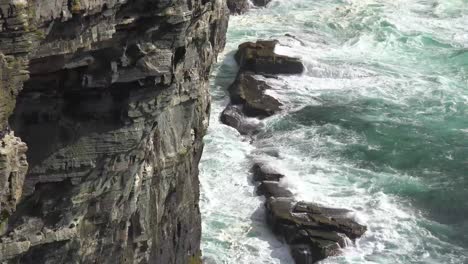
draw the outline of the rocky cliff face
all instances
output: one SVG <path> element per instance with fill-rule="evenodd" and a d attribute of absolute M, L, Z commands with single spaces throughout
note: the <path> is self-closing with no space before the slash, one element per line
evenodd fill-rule
<path fill-rule="evenodd" d="M 217 54 L 224 46 L 228 15 L 225 0 L 0 0 L 0 243 L 0 260 L 9 263 L 200 263 L 200 231 L 198 164 L 203 146 L 202 139 L 207 129 L 209 111 L 208 74 Z"/>

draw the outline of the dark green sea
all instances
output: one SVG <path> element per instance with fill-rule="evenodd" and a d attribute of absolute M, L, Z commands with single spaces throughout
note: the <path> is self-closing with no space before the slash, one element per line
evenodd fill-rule
<path fill-rule="evenodd" d="M 269 161 L 287 175 L 285 184 L 301 199 L 353 210 L 358 221 L 368 226 L 369 230 L 355 245 L 348 248 L 339 256 L 327 259 L 324 263 L 468 263 L 468 0 L 274 0 L 267 8 L 253 10 L 244 15 L 231 17 L 227 47 L 212 75 L 212 116 L 201 166 L 203 232 L 203 252 L 207 262 L 222 263 L 292 263 L 287 247 L 273 236 L 265 225 L 261 198 L 255 196 L 248 171 L 254 158 Z M 283 45 L 276 52 L 303 58 L 307 71 L 301 76 L 282 76 L 277 80 L 269 80 L 275 89 L 271 91 L 287 108 L 280 114 L 264 120 L 265 129 L 252 144 L 233 129 L 219 123 L 219 115 L 228 102 L 226 90 L 235 77 L 238 69 L 232 55 L 239 43 L 259 39 L 279 39 Z M 279 158 L 269 155 L 273 150 L 279 152 Z"/>

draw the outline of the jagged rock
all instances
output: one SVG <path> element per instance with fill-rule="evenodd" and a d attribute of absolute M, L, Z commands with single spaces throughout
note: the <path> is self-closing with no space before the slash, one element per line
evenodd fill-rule
<path fill-rule="evenodd" d="M 267 181 L 278 181 L 283 178 L 284 178 L 284 175 L 278 172 L 273 168 L 270 166 L 266 164 L 260 163 L 255 163 L 252 168 L 251 170 L 253 174 L 253 180 L 258 182 Z"/>
<path fill-rule="evenodd" d="M 284 55 L 279 55 L 275 53 L 275 47 L 279 42 L 276 40 L 258 40 L 256 43 L 252 42 L 247 42 L 240 45 L 235 55 L 235 58 L 240 67 L 241 71 L 251 71 L 256 73 L 275 74 L 299 74 L 303 72 L 305 68 L 300 59 L 291 57 Z"/>
<path fill-rule="evenodd" d="M 238 75 L 234 83 L 229 87 L 230 97 L 233 104 L 243 104 L 243 112 L 248 116 L 261 118 L 270 116 L 281 110 L 282 103 L 272 96 L 267 94 L 266 91 L 272 87 L 267 84 L 267 82 L 256 78 L 252 72 L 240 72 Z"/>
<path fill-rule="evenodd" d="M 248 0 L 227 0 L 227 4 L 229 9 L 232 14 L 241 14 L 249 10 L 250 5 Z"/>
<path fill-rule="evenodd" d="M 265 204 L 267 211 L 267 221 L 274 232 L 285 239 L 287 243 L 291 245 L 291 252 L 296 263 L 313 263 L 329 256 L 335 255 L 339 253 L 341 248 L 345 247 L 347 239 L 355 239 L 363 235 L 367 228 L 359 224 L 347 216 L 349 210 L 322 207 L 313 203 L 297 202 L 291 198 L 269 198 Z"/>
<path fill-rule="evenodd" d="M 228 105 L 221 114 L 220 119 L 221 122 L 238 130 L 240 134 L 245 135 L 251 135 L 255 134 L 259 132 L 262 126 L 260 122 L 252 120 L 245 116 L 242 110 L 242 105 Z"/>
<path fill-rule="evenodd" d="M 293 196 L 292 192 L 291 192 L 277 182 L 275 181 L 263 181 L 257 188 L 257 194 L 265 196 L 266 198 L 275 197 L 291 197 Z"/>
<path fill-rule="evenodd" d="M 1 206 L 0 263 L 200 263 L 201 222 L 198 202 L 199 196 L 198 163 L 200 159 L 209 116 L 208 76 L 211 66 L 224 46 L 229 13 L 224 0 L 202 0 L 180 1 L 171 0 L 97 1 L 40 0 L 34 1 L 0 0 L 1 27 L 0 35 L 0 140 L 5 141 L 0 146 L 0 200 Z M 17 137 L 27 144 L 29 169 L 26 175 L 25 145 Z M 15 138 L 9 128 L 15 131 Z"/>

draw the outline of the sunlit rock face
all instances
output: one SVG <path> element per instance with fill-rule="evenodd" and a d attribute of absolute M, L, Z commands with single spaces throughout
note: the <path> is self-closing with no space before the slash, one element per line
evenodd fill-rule
<path fill-rule="evenodd" d="M 0 67 L 0 262 L 17 263 L 199 263 L 201 226 L 198 203 L 199 197 L 198 164 L 203 148 L 202 139 L 207 130 L 209 113 L 208 74 L 219 51 L 224 47 L 228 16 L 226 2 L 218 0 L 135 0 L 131 1 L 117 0 L 24 1 L 0 0 Z"/>

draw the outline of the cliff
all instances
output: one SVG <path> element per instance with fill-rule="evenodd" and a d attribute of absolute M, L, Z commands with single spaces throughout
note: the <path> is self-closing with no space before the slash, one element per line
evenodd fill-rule
<path fill-rule="evenodd" d="M 198 204 L 199 195 L 198 164 L 203 148 L 202 139 L 207 129 L 210 104 L 208 89 L 208 74 L 217 54 L 224 46 L 228 15 L 226 3 L 221 0 L 0 0 L 0 262 L 12 263 L 200 263 L 201 222 Z"/>

